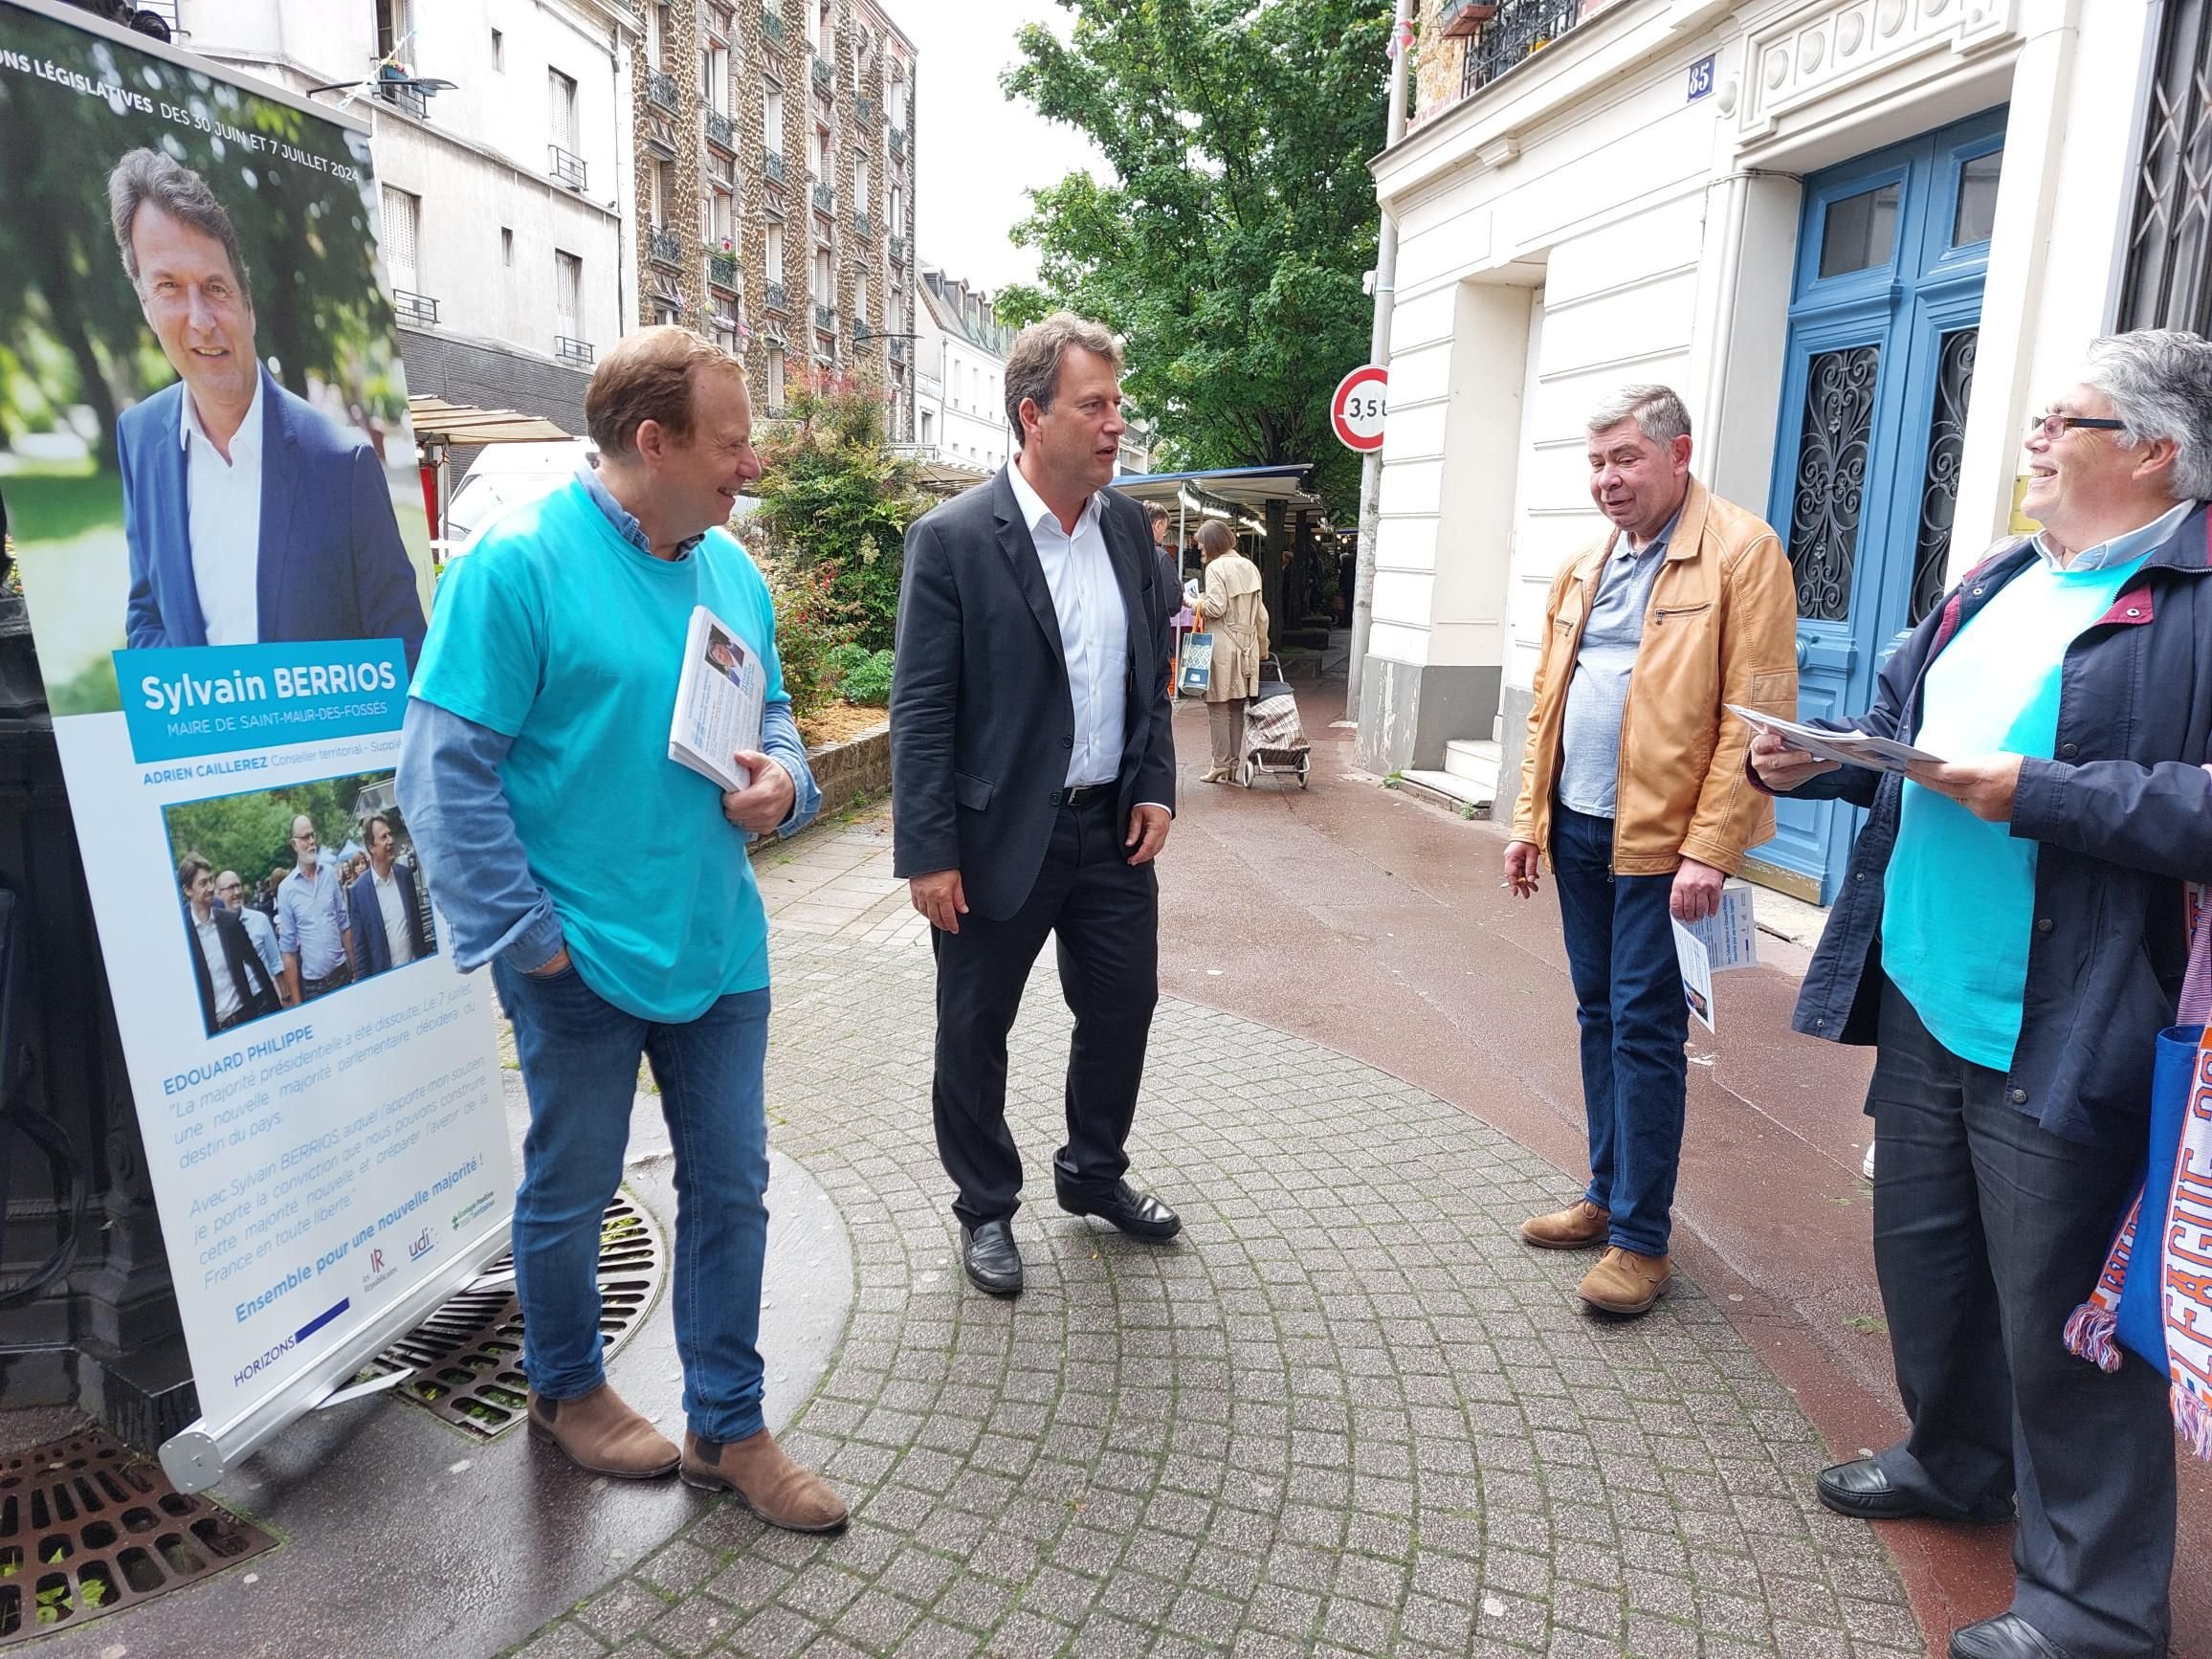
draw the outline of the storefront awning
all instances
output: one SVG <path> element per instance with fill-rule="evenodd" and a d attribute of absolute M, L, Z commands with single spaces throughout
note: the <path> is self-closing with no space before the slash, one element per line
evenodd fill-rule
<path fill-rule="evenodd" d="M 1302 487 L 1312 464 L 1297 464 L 1124 476 L 1114 480 L 1113 488 L 1140 501 L 1174 507 L 1187 489 L 1196 501 L 1209 501 L 1229 508 L 1261 508 L 1270 502 L 1282 502 L 1289 513 L 1318 512 L 1325 508 L 1322 498 Z"/>
<path fill-rule="evenodd" d="M 572 435 L 546 418 L 507 409 L 487 410 L 429 396 L 409 397 L 409 417 L 418 442 L 436 441 L 453 445 L 561 441 Z"/>

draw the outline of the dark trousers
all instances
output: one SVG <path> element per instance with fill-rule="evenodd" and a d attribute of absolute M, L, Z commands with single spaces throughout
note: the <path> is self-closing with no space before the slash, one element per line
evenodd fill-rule
<path fill-rule="evenodd" d="M 1586 1200 L 1610 1213 L 1609 1243 L 1643 1255 L 1668 1254 L 1686 1104 L 1688 1011 L 1671 929 L 1671 875 L 1616 876 L 1611 870 L 1614 823 L 1555 804 L 1551 852 L 1573 985 L 1577 996 L 1591 1174 Z"/>
<path fill-rule="evenodd" d="M 2063 1326 L 2094 1286 L 2120 1212 L 2140 1171 L 2139 1146 L 2092 1147 L 2058 1139 L 2008 1101 L 2006 1076 L 1951 1054 L 1927 1029 L 1905 997 L 1890 985 L 1880 1012 L 1878 1062 L 1869 1094 L 1878 1137 L 1872 1233 L 1899 1389 L 1912 1427 L 1906 1440 L 1879 1454 L 1889 1479 L 1940 1515 L 1983 1513 L 2017 1493 L 2015 1612 L 2075 1659 L 2135 1659 L 2166 1653 L 2176 1523 L 2175 1444 L 2166 1380 L 2132 1353 L 2112 1377 L 2064 1348 Z"/>
<path fill-rule="evenodd" d="M 1011 918 L 995 921 L 973 912 L 960 918 L 960 933 L 932 932 L 939 974 L 933 1104 L 940 1158 L 958 1189 L 953 1210 L 967 1227 L 1014 1214 L 1022 1179 L 1021 1155 L 1005 1121 L 1008 1038 L 1029 975 L 1049 932 L 1055 936 L 1062 991 L 1075 1019 L 1065 1087 L 1067 1141 L 1054 1158 L 1055 1181 L 1064 1188 L 1095 1191 L 1114 1187 L 1129 1167 L 1123 1147 L 1133 1120 L 1158 988 L 1158 887 L 1153 866 L 1129 867 L 1113 789 L 1057 811 L 1046 857 L 1028 900 Z"/>

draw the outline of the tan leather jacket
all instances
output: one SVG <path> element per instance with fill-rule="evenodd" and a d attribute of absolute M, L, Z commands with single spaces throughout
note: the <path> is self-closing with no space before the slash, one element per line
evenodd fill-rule
<path fill-rule="evenodd" d="M 1672 874 L 1685 855 L 1734 874 L 1750 848 L 1773 834 L 1772 801 L 1749 783 L 1744 763 L 1751 731 L 1722 707 L 1732 703 L 1795 719 L 1797 696 L 1795 578 L 1776 534 L 1759 516 L 1713 495 L 1693 477 L 1661 569 L 1656 577 L 1624 711 L 1613 869 L 1624 875 Z M 1614 547 L 1617 532 L 1564 564 L 1551 586 L 1512 837 L 1549 852 L 1566 699 L 1599 571 Z"/>

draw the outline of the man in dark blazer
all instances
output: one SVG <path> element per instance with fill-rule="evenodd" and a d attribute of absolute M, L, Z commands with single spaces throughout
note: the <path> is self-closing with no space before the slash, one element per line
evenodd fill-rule
<path fill-rule="evenodd" d="M 397 846 L 389 819 L 378 813 L 365 826 L 368 866 L 350 885 L 347 897 L 355 953 L 355 977 L 364 979 L 432 955 L 433 946 L 426 929 L 413 872 L 396 859 Z"/>
<path fill-rule="evenodd" d="M 281 1009 L 276 986 L 237 915 L 214 900 L 214 872 L 207 859 L 188 853 L 178 866 L 179 890 L 183 897 L 196 986 L 206 1032 L 210 1036 Z"/>
<path fill-rule="evenodd" d="M 1062 312 L 1021 332 L 1005 369 L 1007 414 L 1024 440 L 1014 464 L 918 521 L 907 534 L 892 704 L 895 869 L 930 922 L 939 974 L 933 1105 L 940 1155 L 956 1187 L 967 1276 L 987 1294 L 1017 1294 L 1024 1275 L 1010 1228 L 1022 1180 L 1021 1157 L 1005 1121 L 1007 1035 L 1046 934 L 1055 935 L 1062 988 L 1075 1018 L 1066 1086 L 1067 1139 L 1052 1163 L 1059 1205 L 1144 1239 L 1169 1240 L 1181 1229 L 1174 1211 L 1126 1182 L 1126 1151 L 1157 993 L 1158 887 L 1152 861 L 1168 836 L 1175 785 L 1170 706 L 1161 668 L 1169 648 L 1161 569 L 1142 509 L 1108 487 L 1122 432 L 1119 345 L 1105 328 Z"/>
<path fill-rule="evenodd" d="M 131 575 L 124 637 L 130 649 L 323 640 L 400 638 L 411 668 L 427 629 L 414 572 L 400 536 L 383 464 L 373 450 L 278 385 L 257 360 L 250 280 L 229 215 L 202 178 L 155 149 L 126 153 L 109 176 L 110 207 L 118 248 L 151 329 L 180 379 L 121 414 L 115 432 Z"/>

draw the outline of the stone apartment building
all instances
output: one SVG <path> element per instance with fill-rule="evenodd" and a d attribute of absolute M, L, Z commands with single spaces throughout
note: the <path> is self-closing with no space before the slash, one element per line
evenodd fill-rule
<path fill-rule="evenodd" d="M 762 409 L 777 410 L 807 374 L 848 377 L 890 396 L 892 437 L 911 441 L 915 423 L 914 95 L 918 57 L 914 45 L 872 0 L 636 0 L 642 26 L 632 56 L 638 321 L 686 325 L 744 358 Z"/>

